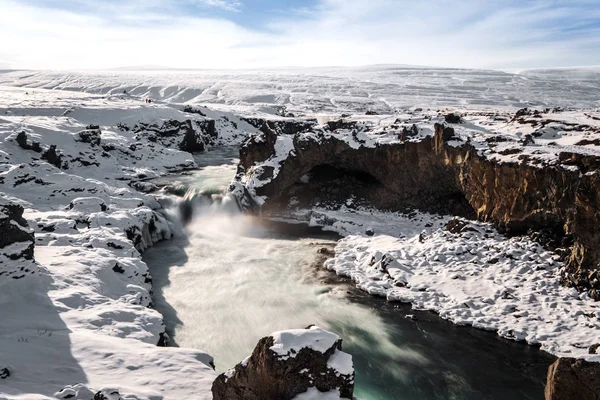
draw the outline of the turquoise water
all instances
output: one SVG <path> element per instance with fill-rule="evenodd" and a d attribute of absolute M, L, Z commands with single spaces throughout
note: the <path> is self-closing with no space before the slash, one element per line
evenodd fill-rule
<path fill-rule="evenodd" d="M 214 356 L 217 370 L 224 371 L 249 355 L 259 339 L 277 330 L 304 327 L 312 323 L 342 336 L 345 350 L 352 354 L 356 370 L 356 396 L 364 400 L 412 399 L 542 399 L 546 370 L 554 358 L 532 347 L 501 339 L 493 333 L 452 325 L 431 313 L 411 311 L 408 305 L 391 305 L 360 292 L 347 282 L 315 267 L 318 248 L 335 244 L 334 236 L 298 226 L 272 223 L 239 213 L 221 196 L 206 196 L 195 204 L 193 217 L 179 237 L 149 249 L 144 257 L 154 277 L 155 307 L 163 313 L 169 330 L 177 345 L 201 349 Z M 203 169 L 181 179 L 192 193 L 211 193 L 226 186 L 235 172 L 235 151 L 231 149 L 206 157 Z"/>

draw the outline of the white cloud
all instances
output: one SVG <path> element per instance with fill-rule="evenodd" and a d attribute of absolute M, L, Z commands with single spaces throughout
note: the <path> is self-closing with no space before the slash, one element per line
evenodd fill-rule
<path fill-rule="evenodd" d="M 599 20 L 598 7 L 592 7 L 583 15 L 578 7 L 549 6 L 549 2 L 533 1 L 520 3 L 510 0 L 500 0 L 502 7 L 475 0 L 464 0 L 459 3 L 446 0 L 433 0 L 426 3 L 400 0 L 321 0 L 317 7 L 302 10 L 269 22 L 260 29 L 245 28 L 228 20 L 185 15 L 173 0 L 123 0 L 119 2 L 86 2 L 74 0 L 95 7 L 87 12 L 65 11 L 28 6 L 13 0 L 0 0 L 0 39 L 0 64 L 12 67 L 50 69 L 108 68 L 137 65 L 159 65 L 184 68 L 243 68 L 283 66 L 358 65 L 390 63 L 459 67 L 512 68 L 545 66 L 600 64 L 600 36 L 590 23 Z M 205 7 L 218 7 L 232 11 L 240 11 L 241 2 L 232 0 L 176 0 L 201 2 Z M 576 28 L 575 32 L 563 30 L 570 26 Z M 570 3 L 585 4 L 585 0 Z"/>
<path fill-rule="evenodd" d="M 199 4 L 209 7 L 215 7 L 230 11 L 240 11 L 243 5 L 241 1 L 231 0 L 187 0 L 192 3 Z"/>

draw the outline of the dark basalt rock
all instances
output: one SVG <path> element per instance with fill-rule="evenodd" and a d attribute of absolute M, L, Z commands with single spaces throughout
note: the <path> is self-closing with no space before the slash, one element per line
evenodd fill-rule
<path fill-rule="evenodd" d="M 310 131 L 317 125 L 317 120 L 313 119 L 293 119 L 271 120 L 266 120 L 262 118 L 243 118 L 241 119 L 258 129 L 261 129 L 267 122 L 269 126 L 277 135 L 283 134 L 296 135 L 294 134 Z"/>
<path fill-rule="evenodd" d="M 600 397 L 600 363 L 593 363 L 578 359 L 568 358 L 559 358 L 555 363 L 551 365 L 548 371 L 547 381 L 545 391 L 545 400 L 598 400 Z"/>
<path fill-rule="evenodd" d="M 139 123 L 133 127 L 132 131 L 137 134 L 139 139 L 143 136 L 152 142 L 159 142 L 166 147 L 176 147 L 183 151 L 192 152 L 203 152 L 207 144 L 212 144 L 218 136 L 216 129 L 215 121 L 210 119 L 193 121 L 188 119 L 183 121 L 173 120 L 166 120 L 161 124 L 153 123 L 155 124 Z"/>
<path fill-rule="evenodd" d="M 341 339 L 334 343 L 332 347 L 322 353 L 307 347 L 302 348 L 298 352 L 286 357 L 281 357 L 270 348 L 275 344 L 272 336 L 261 339 L 250 357 L 245 361 L 226 373 L 219 375 L 213 383 L 212 390 L 214 400 L 265 400 L 270 399 L 291 400 L 299 394 L 305 392 L 310 388 L 317 388 L 321 393 L 339 389 L 341 398 L 353 399 L 354 374 L 344 376 L 327 364 L 333 355 L 341 350 Z M 312 327 L 304 330 L 319 329 Z"/>
<path fill-rule="evenodd" d="M 462 119 L 460 115 L 454 113 L 450 113 L 446 115 L 445 114 L 444 120 L 445 118 L 445 122 L 453 124 L 457 124 L 462 123 Z"/>
<path fill-rule="evenodd" d="M 6 379 L 10 376 L 10 372 L 8 368 L 4 367 L 5 368 L 0 369 L 0 379 Z"/>
<path fill-rule="evenodd" d="M 532 135 L 530 134 L 526 134 L 528 135 L 525 135 L 523 142 L 522 141 L 523 146 L 526 146 L 535 144 L 535 142 Z"/>
<path fill-rule="evenodd" d="M 469 224 L 465 221 L 456 218 L 449 221 L 446 226 L 446 230 L 454 234 L 459 234 L 467 230 Z"/>
<path fill-rule="evenodd" d="M 20 205 L 9 203 L 0 205 L 0 253 L 12 259 L 23 258 L 29 260 L 33 260 L 34 256 L 34 246 L 35 240 L 33 231 L 29 227 L 27 221 L 22 217 L 24 210 Z M 11 253 L 7 253 L 7 247 L 17 243 L 27 243 L 26 248 L 17 254 Z"/>
<path fill-rule="evenodd" d="M 87 129 L 78 133 L 79 141 L 93 145 L 100 145 L 101 141 L 101 131 L 98 125 L 90 125 L 85 128 Z"/>
<path fill-rule="evenodd" d="M 248 137 L 240 149 L 240 160 L 244 159 L 240 163 L 244 168 L 248 168 L 254 164 L 266 161 L 275 151 L 275 144 L 277 140 L 277 133 L 274 129 L 273 124 L 269 122 L 264 122 L 260 129 L 262 134 L 250 135 Z"/>
<path fill-rule="evenodd" d="M 358 122 L 356 121 L 349 121 L 343 119 L 328 121 L 326 127 L 331 131 L 335 131 L 340 129 L 349 130 L 357 128 Z"/>
<path fill-rule="evenodd" d="M 27 134 L 23 131 L 22 131 L 17 134 L 16 140 L 17 144 L 23 149 L 28 150 L 32 150 L 36 152 L 40 153 L 43 151 L 39 142 L 33 142 L 29 145 Z"/>
<path fill-rule="evenodd" d="M 57 150 L 56 145 L 51 145 L 48 150 L 47 150 L 42 154 L 42 158 L 55 167 L 63 169 L 67 169 L 66 163 L 63 163 L 63 155 L 58 153 Z"/>
<path fill-rule="evenodd" d="M 200 152 L 205 150 L 205 144 L 202 138 L 198 135 L 196 133 L 193 129 L 189 128 L 185 130 L 185 133 L 182 141 L 179 145 L 180 150 L 192 153 L 196 152 Z"/>

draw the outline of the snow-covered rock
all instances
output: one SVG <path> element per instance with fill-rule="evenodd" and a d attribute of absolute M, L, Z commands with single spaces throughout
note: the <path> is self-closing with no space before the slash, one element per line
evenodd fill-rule
<path fill-rule="evenodd" d="M 276 332 L 260 340 L 251 356 L 225 373 L 218 376 L 213 385 L 212 391 L 214 400 L 242 400 L 277 399 L 287 400 L 298 399 L 352 399 L 354 384 L 354 369 L 351 355 L 343 352 L 341 348 L 341 338 L 333 333 L 312 326 L 305 329 L 299 329 Z"/>

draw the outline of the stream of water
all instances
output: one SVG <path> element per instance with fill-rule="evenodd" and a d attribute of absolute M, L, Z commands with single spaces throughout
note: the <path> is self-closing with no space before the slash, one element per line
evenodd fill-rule
<path fill-rule="evenodd" d="M 408 400 L 451 399 L 542 399 L 546 370 L 554 358 L 532 347 L 500 339 L 495 334 L 465 327 L 458 327 L 440 319 L 432 313 L 411 311 L 409 305 L 392 305 L 357 291 L 351 284 L 315 267 L 318 247 L 333 245 L 337 237 L 305 228 L 272 223 L 239 213 L 233 203 L 217 195 L 211 199 L 198 195 L 192 218 L 178 237 L 149 249 L 144 256 L 154 278 L 155 306 L 164 316 L 169 332 L 179 346 L 196 348 L 206 351 L 214 357 L 217 370 L 223 372 L 249 355 L 259 339 L 277 330 L 304 327 L 314 324 L 337 333 L 343 338 L 344 350 L 353 355 L 356 371 L 356 396 L 363 400 L 403 399 Z M 198 156 L 201 171 L 175 178 L 189 188 L 188 195 L 221 192 L 235 173 L 237 149 L 218 149 Z"/>

